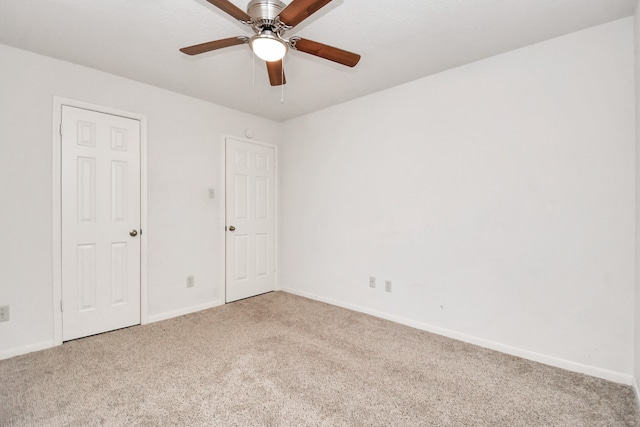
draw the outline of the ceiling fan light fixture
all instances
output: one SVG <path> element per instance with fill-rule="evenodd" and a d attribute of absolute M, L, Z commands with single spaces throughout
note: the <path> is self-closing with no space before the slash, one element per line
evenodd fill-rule
<path fill-rule="evenodd" d="M 272 32 L 268 30 L 252 37 L 249 41 L 250 46 L 254 53 L 261 59 L 265 61 L 270 62 L 281 60 L 286 55 L 288 48 L 287 44 L 278 37 L 274 36 Z"/>
<path fill-rule="evenodd" d="M 197 55 L 215 50 L 243 44 L 248 44 L 255 55 L 266 62 L 269 81 L 272 86 L 280 86 L 286 83 L 282 59 L 290 49 L 332 61 L 336 63 L 350 67 L 356 66 L 360 59 L 360 55 L 300 37 L 296 36 L 285 39 L 283 34 L 292 29 L 333 0 L 289 0 L 286 5 L 282 0 L 250 0 L 245 12 L 234 4 L 241 0 L 206 0 L 211 4 L 243 24 L 250 27 L 254 34 L 252 37 L 244 36 L 231 37 L 199 44 L 179 49 L 183 53 L 189 55 Z"/>

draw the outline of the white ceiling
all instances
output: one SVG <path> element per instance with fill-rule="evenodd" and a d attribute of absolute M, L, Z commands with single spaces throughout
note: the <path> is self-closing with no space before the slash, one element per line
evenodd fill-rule
<path fill-rule="evenodd" d="M 179 53 L 179 48 L 217 39 L 251 34 L 249 29 L 204 0 L 0 0 L 0 43 L 90 67 L 250 113 L 280 121 L 301 115 L 470 62 L 562 35 L 632 15 L 636 0 L 334 0 L 285 36 L 296 35 L 361 54 L 363 59 L 352 69 L 299 52 L 290 52 L 284 61 L 287 80 L 282 104 L 282 88 L 269 86 L 265 64 L 258 59 L 254 61 L 248 45 L 236 46 L 192 57 Z M 234 4 L 244 10 L 249 0 L 232 0 Z"/>

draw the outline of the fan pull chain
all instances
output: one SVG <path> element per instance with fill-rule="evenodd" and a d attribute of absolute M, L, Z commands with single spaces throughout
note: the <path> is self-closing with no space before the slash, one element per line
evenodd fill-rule
<path fill-rule="evenodd" d="M 284 104 L 284 71 L 283 60 L 281 63 L 281 85 L 281 104 Z"/>

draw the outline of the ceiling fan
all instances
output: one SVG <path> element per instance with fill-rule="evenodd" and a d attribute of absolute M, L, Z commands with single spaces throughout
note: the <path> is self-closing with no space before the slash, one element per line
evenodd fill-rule
<path fill-rule="evenodd" d="M 248 43 L 255 54 L 266 62 L 270 83 L 273 87 L 286 84 L 282 59 L 290 49 L 295 50 L 333 61 L 346 66 L 353 67 L 360 61 L 360 55 L 296 36 L 285 39 L 283 34 L 297 25 L 330 2 L 332 0 L 293 0 L 288 6 L 278 0 L 251 0 L 247 7 L 247 12 L 243 11 L 228 0 L 206 0 L 250 28 L 256 33 L 251 37 L 241 36 L 217 40 L 183 48 L 179 51 L 189 55 L 195 55 L 219 49 Z"/>

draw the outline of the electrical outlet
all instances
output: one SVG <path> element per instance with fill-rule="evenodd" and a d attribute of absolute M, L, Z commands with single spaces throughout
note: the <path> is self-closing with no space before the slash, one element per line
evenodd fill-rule
<path fill-rule="evenodd" d="M 371 288 L 375 288 L 376 286 L 376 278 L 374 276 L 370 276 L 369 279 L 369 285 Z"/>
<path fill-rule="evenodd" d="M 195 283 L 194 276 L 190 275 L 192 276 L 187 276 L 187 288 L 190 288 L 195 286 Z"/>
<path fill-rule="evenodd" d="M 6 306 L 0 306 L 0 322 L 5 322 L 10 320 L 10 312 L 9 305 L 4 305 Z"/>
<path fill-rule="evenodd" d="M 387 292 L 391 292 L 392 290 L 392 282 L 390 280 L 386 280 L 385 283 L 385 291 Z"/>

